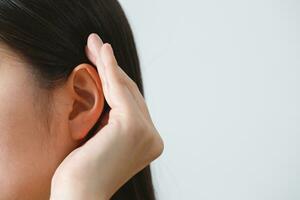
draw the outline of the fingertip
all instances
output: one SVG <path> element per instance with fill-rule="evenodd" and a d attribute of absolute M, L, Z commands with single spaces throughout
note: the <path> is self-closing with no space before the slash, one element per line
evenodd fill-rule
<path fill-rule="evenodd" d="M 112 47 L 110 43 L 105 43 L 107 44 L 106 47 L 110 54 L 114 56 L 114 52 Z"/>
<path fill-rule="evenodd" d="M 103 44 L 101 51 L 101 56 L 103 60 L 105 65 L 117 64 L 114 55 L 112 47 L 110 43 L 107 43 Z"/>
<path fill-rule="evenodd" d="M 103 42 L 99 35 L 96 33 L 91 33 L 88 37 L 87 41 L 87 45 L 91 52 L 96 55 L 98 54 L 100 50 L 103 45 Z"/>

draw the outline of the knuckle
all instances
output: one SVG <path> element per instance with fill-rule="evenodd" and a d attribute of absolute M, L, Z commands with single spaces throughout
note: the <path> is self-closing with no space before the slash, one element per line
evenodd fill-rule
<path fill-rule="evenodd" d="M 151 143 L 150 141 L 151 147 L 151 160 L 154 160 L 160 156 L 164 150 L 165 146 L 163 139 L 161 137 L 158 132 L 156 132 L 152 134 Z"/>
<path fill-rule="evenodd" d="M 137 90 L 138 92 L 139 90 L 137 83 L 135 81 L 131 80 L 130 83 L 133 89 Z"/>
<path fill-rule="evenodd" d="M 125 81 L 124 78 L 118 75 L 117 77 L 117 81 L 119 84 L 124 86 L 125 85 Z"/>
<path fill-rule="evenodd" d="M 129 77 L 127 73 L 122 69 L 121 68 L 120 66 L 119 68 L 120 74 L 124 81 L 124 84 L 126 81 L 126 83 L 130 88 L 135 90 L 139 90 L 137 83 Z"/>
<path fill-rule="evenodd" d="M 152 161 L 156 159 L 161 155 L 164 150 L 164 143 L 160 136 L 155 134 L 153 134 L 151 140 L 147 140 L 145 144 L 146 144 L 144 148 L 143 159 L 144 157 L 144 163 L 147 164 L 151 163 Z"/>
<path fill-rule="evenodd" d="M 157 139 L 156 145 L 155 158 L 159 157 L 163 152 L 165 147 L 165 145 L 163 140 L 159 135 L 159 139 Z"/>
<path fill-rule="evenodd" d="M 124 133 L 124 137 L 128 141 L 130 145 L 132 145 L 142 151 L 144 156 L 145 156 L 146 162 L 150 162 L 160 156 L 164 150 L 165 147 L 164 142 L 154 126 L 146 121 L 142 118 L 138 116 L 134 116 L 129 114 L 123 118 L 122 123 L 122 132 Z"/>
<path fill-rule="evenodd" d="M 111 66 L 116 67 L 117 63 L 115 59 L 113 58 L 115 57 L 110 57 L 108 58 L 107 59 L 107 64 Z"/>

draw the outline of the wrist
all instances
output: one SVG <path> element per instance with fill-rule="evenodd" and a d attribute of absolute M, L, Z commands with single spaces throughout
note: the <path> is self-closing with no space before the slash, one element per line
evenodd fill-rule
<path fill-rule="evenodd" d="M 88 199 L 91 200 L 109 200 L 111 196 L 107 195 L 104 191 L 101 191 L 101 188 L 95 189 L 91 188 L 94 186 L 88 188 L 85 184 L 84 186 L 80 181 L 71 180 L 67 179 L 61 179 L 59 180 L 52 180 L 51 183 L 51 187 L 50 200 L 84 200 Z"/>

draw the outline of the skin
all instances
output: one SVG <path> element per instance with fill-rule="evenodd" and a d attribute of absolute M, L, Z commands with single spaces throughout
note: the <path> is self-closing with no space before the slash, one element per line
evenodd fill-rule
<path fill-rule="evenodd" d="M 67 82 L 62 86 L 52 91 L 44 90 L 39 87 L 30 70 L 27 63 L 16 53 L 4 44 L 0 44 L 0 55 L 1 59 L 0 66 L 0 126 L 1 130 L 0 139 L 0 200 L 14 200 L 18 199 L 27 200 L 36 200 L 49 199 L 51 184 L 51 180 L 56 169 L 66 156 L 80 144 L 82 138 L 93 125 L 101 114 L 104 103 L 103 94 L 99 92 L 97 84 L 101 85 L 99 77 L 93 67 L 84 63 L 79 65 L 74 69 Z"/>
<path fill-rule="evenodd" d="M 108 199 L 131 177 L 159 156 L 163 150 L 163 141 L 154 126 L 145 103 L 135 84 L 118 66 L 111 48 L 108 44 L 103 45 L 102 40 L 93 34 L 89 38 L 87 54 L 90 59 L 97 67 L 99 74 L 91 65 L 83 63 L 75 67 L 65 84 L 51 91 L 40 89 L 26 62 L 11 49 L 3 44 L 0 45 L 0 54 L 1 58 L 0 67 L 0 96 L 1 100 L 0 107 L 0 173 L 0 200 L 31 199 L 31 200 L 54 199 L 74 200 L 79 199 Z M 80 146 L 83 139 L 96 122 L 103 110 L 105 98 L 112 109 L 105 116 L 97 134 L 82 146 Z"/>
<path fill-rule="evenodd" d="M 103 44 L 101 38 L 96 34 L 91 34 L 88 39 L 86 49 L 87 55 L 92 62 L 97 66 L 103 87 L 103 93 L 111 109 L 109 113 L 105 113 L 105 119 L 96 135 L 93 137 L 82 146 L 74 150 L 61 164 L 56 171 L 52 181 L 51 199 L 54 200 L 64 199 L 69 200 L 81 200 L 85 199 L 96 200 L 107 200 L 128 180 L 135 174 L 141 170 L 162 153 L 164 146 L 163 142 L 152 121 L 147 107 L 143 97 L 134 81 L 131 80 L 118 64 L 114 55 L 113 50 L 110 44 Z"/>

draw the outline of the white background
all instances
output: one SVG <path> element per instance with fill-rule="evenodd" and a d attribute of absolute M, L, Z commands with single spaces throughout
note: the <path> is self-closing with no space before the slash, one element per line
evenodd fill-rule
<path fill-rule="evenodd" d="M 165 142 L 165 149 L 162 155 L 152 163 L 153 175 L 156 191 L 160 200 L 300 200 L 300 47 L 300 1 L 294 0 L 277 1 L 257 0 L 212 0 L 208 1 L 186 0 L 121 0 L 134 32 L 142 66 L 145 90 L 145 97 L 155 124 Z"/>

